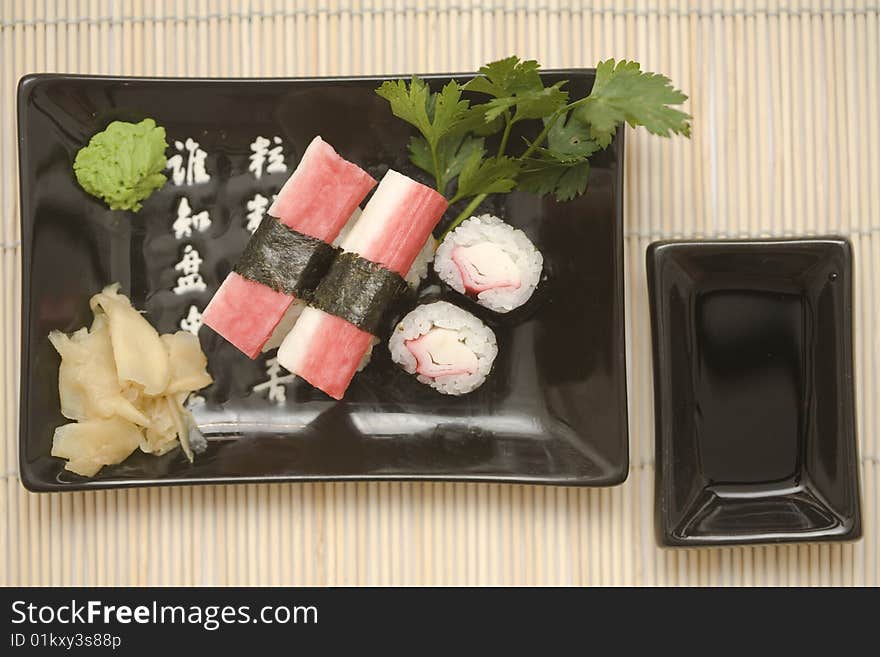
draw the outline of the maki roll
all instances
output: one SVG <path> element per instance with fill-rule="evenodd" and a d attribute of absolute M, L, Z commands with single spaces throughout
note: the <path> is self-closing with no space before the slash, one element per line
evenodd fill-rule
<path fill-rule="evenodd" d="M 543 257 L 523 231 L 514 228 L 497 217 L 486 214 L 469 218 L 448 235 L 437 249 L 434 266 L 439 277 L 454 289 L 475 299 L 477 303 L 499 313 L 506 313 L 524 304 L 532 295 L 540 280 L 543 263 Z"/>
<path fill-rule="evenodd" d="M 491 369 L 498 351 L 495 335 L 481 320 L 464 310 L 447 302 L 440 301 L 419 306 L 405 316 L 396 326 L 389 341 L 389 348 L 392 360 L 410 374 L 416 374 L 417 380 L 444 394 L 459 395 L 473 391 L 483 384 Z"/>

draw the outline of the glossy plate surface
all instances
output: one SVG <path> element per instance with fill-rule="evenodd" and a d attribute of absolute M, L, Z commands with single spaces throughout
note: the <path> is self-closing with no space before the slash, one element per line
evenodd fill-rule
<path fill-rule="evenodd" d="M 857 449 L 854 422 L 851 332 L 852 294 L 851 247 L 843 238 L 774 241 L 657 242 L 649 247 L 647 261 L 653 332 L 656 429 L 656 529 L 659 543 L 670 546 L 793 541 L 846 540 L 861 536 Z"/>
<path fill-rule="evenodd" d="M 407 161 L 408 127 L 391 114 L 386 102 L 374 94 L 377 79 L 229 80 L 186 80 L 49 76 L 25 77 L 19 89 L 23 262 L 21 419 L 21 477 L 31 490 L 53 490 L 157 484 L 292 480 L 385 479 L 493 480 L 556 484 L 611 485 L 624 481 L 628 468 L 622 275 L 622 137 L 595 159 L 587 195 L 564 204 L 517 192 L 479 209 L 496 213 L 528 234 L 545 256 L 544 280 L 529 304 L 505 316 L 493 314 L 443 286 L 432 273 L 418 292 L 424 298 L 443 297 L 475 313 L 495 330 L 501 350 L 490 378 L 478 391 L 459 398 L 440 395 L 393 366 L 384 343 L 376 347 L 370 367 L 356 377 L 343 402 L 337 402 L 299 380 L 286 385 L 286 402 L 268 401 L 266 390 L 253 389 L 267 378 L 266 356 L 253 363 L 204 326 L 199 334 L 216 384 L 202 392 L 207 402 L 193 410 L 210 446 L 190 465 L 178 449 L 160 458 L 137 453 L 120 465 L 105 468 L 91 481 L 62 470 L 63 462 L 49 456 L 53 431 L 62 423 L 57 388 L 58 357 L 46 337 L 52 328 L 70 332 L 90 322 L 88 298 L 115 280 L 161 332 L 175 331 L 191 305 L 203 309 L 247 242 L 246 204 L 257 192 L 268 198 L 278 190 L 312 138 L 319 133 L 346 157 L 379 178 L 389 166 L 425 180 Z M 208 183 L 177 186 L 170 183 L 148 199 L 139 214 L 111 211 L 79 189 L 71 168 L 77 150 L 113 119 L 136 121 L 150 116 L 166 128 L 169 144 L 192 137 L 207 152 Z M 257 136 L 280 137 L 289 171 L 256 177 L 248 170 L 250 146 Z M 206 291 L 174 295 L 178 262 L 187 243 L 199 251 Z M 194 212 L 209 210 L 211 227 L 179 241 L 170 229 L 184 195 Z M 549 73 L 550 80 L 570 78 L 572 93 L 586 93 L 594 80 L 590 70 Z M 450 78 L 434 76 L 430 83 L 440 86 Z"/>

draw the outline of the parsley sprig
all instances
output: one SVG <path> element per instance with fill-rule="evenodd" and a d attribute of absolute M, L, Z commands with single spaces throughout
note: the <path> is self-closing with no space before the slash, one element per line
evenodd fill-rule
<path fill-rule="evenodd" d="M 426 82 L 418 77 L 384 82 L 375 92 L 388 101 L 394 114 L 419 130 L 408 143 L 411 162 L 434 178 L 435 188 L 453 204 L 470 198 L 468 204 L 446 228 L 444 235 L 464 221 L 489 194 L 504 193 L 517 189 L 541 195 L 552 194 L 559 202 L 573 199 L 586 191 L 590 168 L 589 157 L 609 146 L 619 125 L 644 126 L 650 133 L 666 137 L 676 134 L 690 136 L 690 115 L 676 108 L 688 98 L 663 75 L 641 71 L 638 62 L 611 59 L 597 63 L 595 83 L 587 96 L 571 100 L 565 80 L 546 87 L 541 79 L 539 63 L 513 56 L 482 66 L 477 75 L 462 86 L 453 79 L 438 92 L 431 92 Z M 542 122 L 542 128 L 533 141 L 526 141 L 520 154 L 508 153 L 511 129 L 522 121 Z M 485 138 L 500 133 L 498 151 L 489 153 Z M 488 98 L 482 102 L 472 102 L 462 97 L 463 90 Z"/>

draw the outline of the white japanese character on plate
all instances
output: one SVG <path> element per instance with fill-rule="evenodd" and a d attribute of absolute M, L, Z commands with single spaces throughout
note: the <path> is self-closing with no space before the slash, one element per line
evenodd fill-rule
<path fill-rule="evenodd" d="M 276 357 L 266 361 L 266 373 L 268 380 L 258 384 L 253 387 L 253 392 L 259 392 L 263 390 L 268 390 L 268 400 L 279 403 L 283 403 L 286 399 L 286 391 L 285 384 L 289 383 L 295 380 L 296 376 L 289 373 L 285 375 L 281 374 L 282 368 Z"/>
<path fill-rule="evenodd" d="M 174 146 L 178 152 L 168 159 L 166 168 L 172 169 L 172 180 L 175 185 L 190 185 L 210 182 L 211 176 L 206 172 L 205 161 L 208 154 L 200 147 L 200 143 L 188 137 L 185 142 L 175 141 Z"/>
<path fill-rule="evenodd" d="M 261 178 L 264 168 L 267 173 L 282 173 L 286 171 L 287 167 L 284 156 L 281 138 L 277 136 L 273 137 L 271 141 L 263 136 L 257 136 L 250 146 L 252 153 L 249 157 L 249 163 L 248 170 L 252 172 L 257 179 Z M 268 164 L 265 163 L 268 158 Z"/>
<path fill-rule="evenodd" d="M 205 291 L 206 285 L 199 271 L 199 268 L 203 261 L 198 251 L 192 245 L 186 245 L 184 249 L 183 256 L 180 262 L 175 265 L 175 270 L 184 274 L 177 279 L 177 284 L 173 289 L 174 293 L 180 295 L 188 292 L 199 291 Z"/>
<path fill-rule="evenodd" d="M 176 239 L 180 239 L 191 236 L 194 229 L 200 232 L 204 232 L 211 224 L 211 220 L 207 210 L 194 214 L 186 197 L 182 197 L 177 210 L 177 217 L 172 226 Z"/>

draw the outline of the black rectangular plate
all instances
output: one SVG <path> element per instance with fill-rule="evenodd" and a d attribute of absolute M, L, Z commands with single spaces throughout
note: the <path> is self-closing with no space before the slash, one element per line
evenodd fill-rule
<path fill-rule="evenodd" d="M 796 240 L 676 242 L 654 243 L 648 249 L 647 260 L 653 334 L 656 431 L 656 533 L 660 545 L 688 546 L 767 542 L 850 540 L 861 536 L 857 451 L 854 414 L 852 360 L 852 261 L 850 244 L 840 237 Z"/>
<path fill-rule="evenodd" d="M 54 429 L 66 421 L 59 412 L 57 373 L 59 359 L 46 337 L 53 328 L 70 332 L 90 322 L 89 297 L 114 280 L 161 332 L 174 331 L 192 303 L 203 309 L 247 242 L 244 205 L 257 191 L 267 196 L 278 190 L 288 174 L 264 175 L 259 181 L 248 170 L 249 146 L 257 135 L 281 137 L 290 172 L 312 137 L 320 134 L 342 154 L 378 178 L 390 167 L 425 180 L 408 162 L 406 148 L 411 132 L 374 92 L 380 78 L 233 80 L 148 79 L 38 75 L 25 77 L 18 88 L 23 264 L 20 460 L 22 482 L 31 490 L 50 491 L 146 485 L 268 481 L 396 479 L 498 481 L 602 486 L 622 483 L 628 471 L 622 252 L 622 134 L 594 161 L 587 195 L 564 204 L 518 192 L 489 201 L 479 210 L 493 212 L 525 231 L 545 256 L 545 279 L 529 304 L 506 316 L 495 315 L 441 286 L 432 273 L 421 289 L 471 309 L 495 330 L 501 348 L 492 375 L 478 391 L 458 398 L 439 395 L 392 365 L 385 345 L 379 345 L 368 368 L 358 375 L 341 403 L 299 381 L 287 385 L 287 402 L 276 404 L 251 388 L 265 377 L 265 358 L 252 362 L 204 326 L 199 334 L 216 383 L 203 392 L 207 402 L 193 411 L 210 445 L 191 465 L 177 449 L 159 458 L 137 452 L 119 466 L 106 467 L 91 480 L 63 471 L 63 462 L 49 455 Z M 149 116 L 166 128 L 169 144 L 192 136 L 207 153 L 208 183 L 179 187 L 170 183 L 150 197 L 139 214 L 111 211 L 79 188 L 71 171 L 75 153 L 112 120 L 136 121 Z M 179 296 L 171 293 L 183 244 L 169 232 L 179 200 L 185 195 L 194 211 L 209 209 L 213 224 L 185 241 L 200 251 L 206 291 Z M 571 79 L 570 92 L 586 94 L 595 76 L 590 70 L 548 72 L 548 80 Z M 434 88 L 449 80 L 449 76 L 429 76 Z"/>

